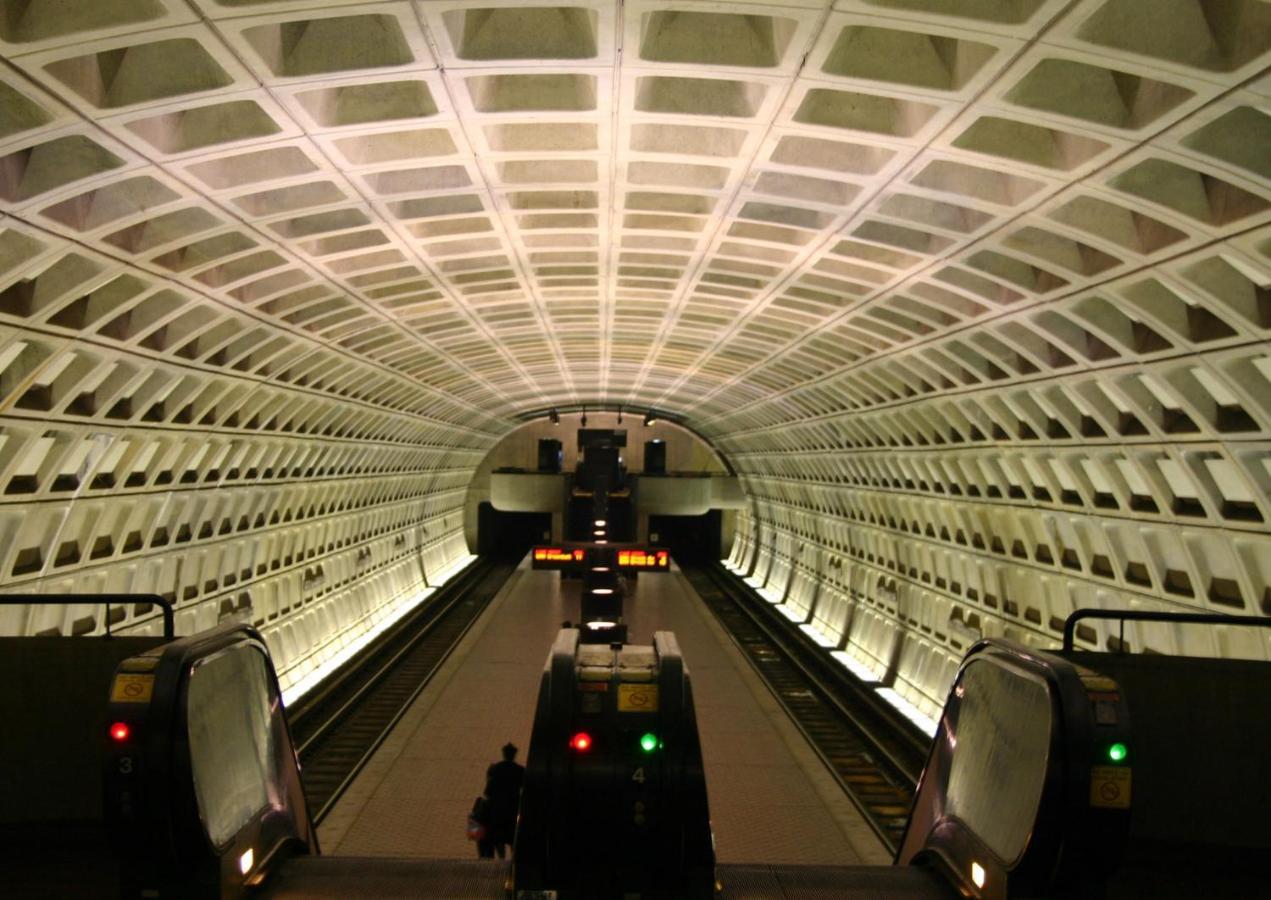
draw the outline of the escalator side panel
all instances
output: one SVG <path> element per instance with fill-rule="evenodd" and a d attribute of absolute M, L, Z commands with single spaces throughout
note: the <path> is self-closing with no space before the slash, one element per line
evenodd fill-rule
<path fill-rule="evenodd" d="M 982 897 L 1028 896 L 1083 897 L 1104 881 L 1117 864 L 1128 827 L 1129 809 L 1119 804 L 1097 805 L 1091 802 L 1091 779 L 1098 742 L 1125 739 L 1131 723 L 1121 700 L 1115 722 L 1096 735 L 1087 673 L 1058 657 L 995 640 L 978 643 L 966 657 L 951 690 L 916 796 L 897 863 L 935 866 L 964 891 Z"/>
<path fill-rule="evenodd" d="M 106 767 L 105 813 L 115 839 L 121 871 L 121 893 L 124 898 L 226 898 L 239 896 L 283 856 L 317 850 L 273 666 L 261 636 L 247 625 L 229 625 L 167 644 L 158 656 L 135 657 L 120 664 L 120 674 L 136 671 L 153 672 L 153 692 L 146 704 L 111 702 L 111 717 L 130 723 L 131 740 L 113 745 Z"/>

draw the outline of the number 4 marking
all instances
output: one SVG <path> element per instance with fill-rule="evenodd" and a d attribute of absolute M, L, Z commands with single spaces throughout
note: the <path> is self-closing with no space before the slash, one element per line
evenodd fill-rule
<path fill-rule="evenodd" d="M 639 767 L 632 773 L 632 781 L 642 784 L 645 782 L 646 778 L 643 766 Z"/>

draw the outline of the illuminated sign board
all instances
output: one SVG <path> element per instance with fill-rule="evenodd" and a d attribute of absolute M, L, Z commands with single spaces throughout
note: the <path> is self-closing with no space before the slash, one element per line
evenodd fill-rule
<path fill-rule="evenodd" d="M 571 545 L 535 546 L 531 552 L 531 568 L 536 570 L 577 571 L 604 566 L 610 566 L 622 572 L 670 572 L 670 555 L 668 550 L 640 547 L 586 544 L 569 544 Z"/>
<path fill-rule="evenodd" d="M 564 547 L 534 547 L 532 552 L 531 567 L 536 570 L 558 570 L 578 568 L 582 568 L 586 561 L 586 550 L 581 547 L 568 548 Z"/>
<path fill-rule="evenodd" d="M 669 551 L 640 548 L 617 549 L 616 565 L 619 570 L 640 571 L 668 571 L 670 560 Z"/>

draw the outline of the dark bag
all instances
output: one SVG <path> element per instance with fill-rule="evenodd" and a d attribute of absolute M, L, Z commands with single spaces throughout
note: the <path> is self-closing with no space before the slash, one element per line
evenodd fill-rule
<path fill-rule="evenodd" d="M 486 838 L 488 818 L 488 799 L 484 796 L 478 796 L 475 801 L 467 820 L 466 834 L 468 839 L 474 841 L 480 841 Z"/>

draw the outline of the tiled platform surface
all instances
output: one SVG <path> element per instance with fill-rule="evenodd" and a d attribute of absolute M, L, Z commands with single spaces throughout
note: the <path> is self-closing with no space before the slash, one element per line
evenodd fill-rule
<path fill-rule="evenodd" d="M 558 573 L 530 571 L 524 563 L 321 827 L 323 853 L 350 856 L 464 858 L 476 852 L 463 833 L 466 814 L 483 785 L 484 770 L 508 739 L 527 751 L 540 674 L 550 645 L 563 619 L 577 620 L 579 582 L 562 582 Z M 649 642 L 653 630 L 675 631 L 693 679 L 718 856 L 720 862 L 831 865 L 888 863 L 887 853 L 680 574 L 641 576 L 626 613 L 633 642 Z"/>

